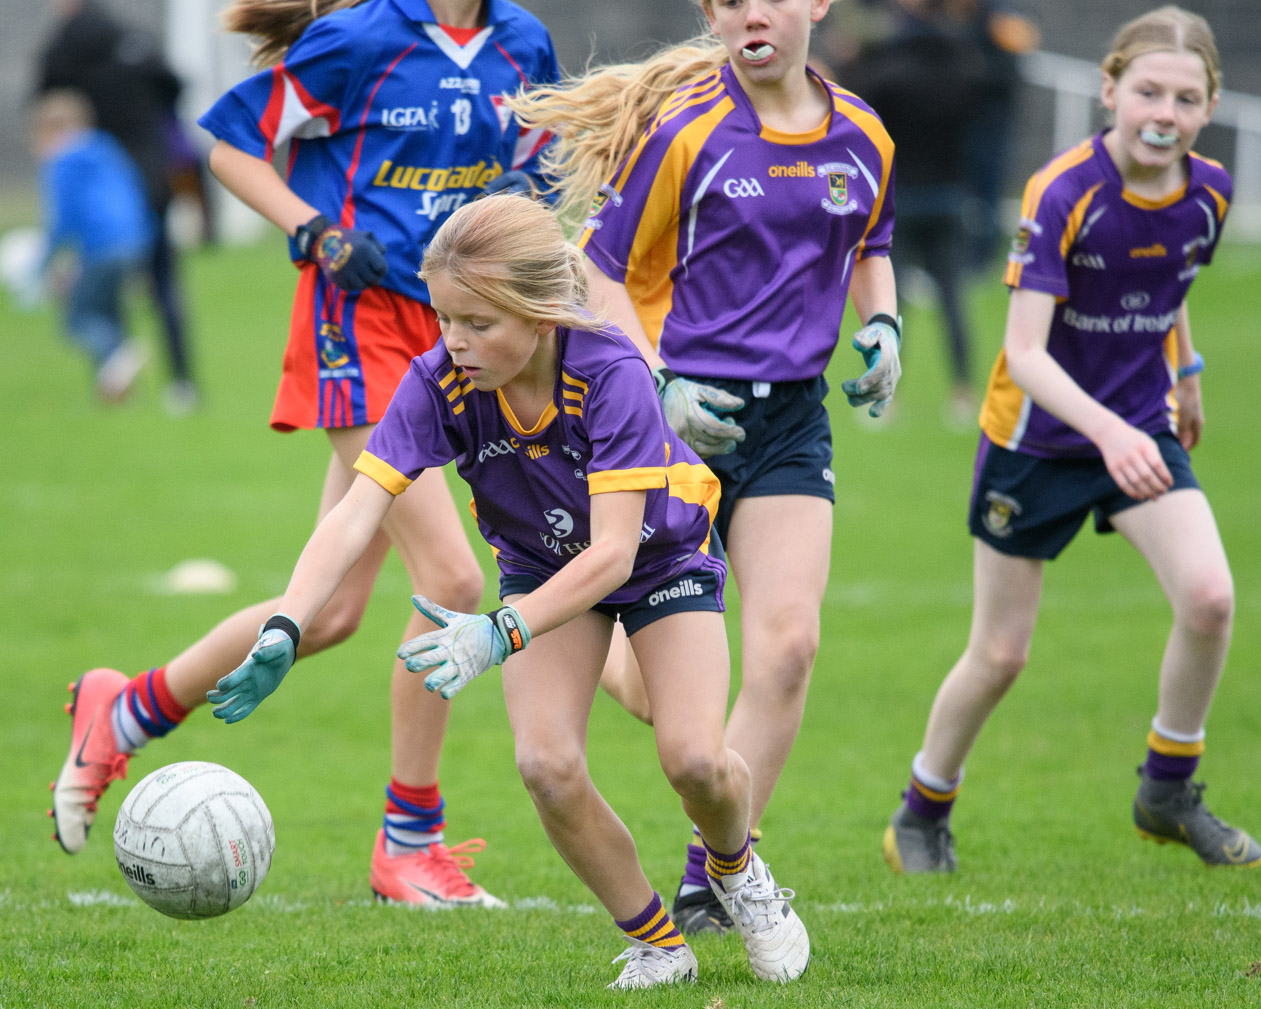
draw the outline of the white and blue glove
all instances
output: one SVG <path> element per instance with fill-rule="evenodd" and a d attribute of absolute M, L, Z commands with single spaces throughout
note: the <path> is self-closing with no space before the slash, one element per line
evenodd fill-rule
<path fill-rule="evenodd" d="M 216 706 L 212 709 L 212 714 L 230 724 L 244 719 L 269 695 L 274 692 L 295 661 L 300 632 L 296 623 L 284 614 L 275 614 L 260 629 L 259 637 L 243 664 L 218 681 L 215 689 L 206 693 L 207 700 Z"/>
<path fill-rule="evenodd" d="M 725 391 L 680 377 L 667 367 L 660 367 L 652 370 L 667 422 L 680 438 L 702 457 L 727 454 L 735 450 L 736 444 L 745 441 L 745 431 L 731 418 L 718 415 L 739 410 L 745 405 L 743 399 Z"/>
<path fill-rule="evenodd" d="M 449 700 L 475 678 L 527 646 L 531 639 L 530 632 L 514 607 L 506 605 L 487 614 L 468 614 L 451 611 L 421 595 L 413 595 L 412 601 L 417 610 L 440 628 L 404 642 L 396 653 L 413 674 L 431 670 L 424 680 L 425 688 Z"/>
<path fill-rule="evenodd" d="M 890 405 L 901 371 L 899 354 L 900 344 L 900 320 L 883 313 L 877 313 L 852 338 L 852 346 L 862 354 L 867 371 L 857 379 L 847 379 L 842 384 L 842 389 L 852 407 L 869 404 L 869 416 L 880 417 Z"/>

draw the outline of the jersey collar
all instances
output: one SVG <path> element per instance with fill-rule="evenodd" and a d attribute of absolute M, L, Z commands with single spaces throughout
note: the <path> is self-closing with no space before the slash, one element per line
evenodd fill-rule
<path fill-rule="evenodd" d="M 417 24 L 435 24 L 439 23 L 426 0 L 390 0 L 403 17 Z M 511 12 L 510 6 L 501 0 L 483 0 L 486 13 L 486 22 L 488 26 L 508 20 Z"/>

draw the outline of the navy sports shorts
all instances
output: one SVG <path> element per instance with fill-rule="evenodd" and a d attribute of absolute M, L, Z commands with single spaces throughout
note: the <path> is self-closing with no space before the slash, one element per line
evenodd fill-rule
<path fill-rule="evenodd" d="M 719 536 L 711 535 L 709 553 L 710 563 L 699 569 L 684 573 L 657 586 L 635 602 L 613 604 L 599 603 L 591 609 L 614 620 L 620 619 L 628 636 L 657 620 L 676 613 L 698 611 L 723 613 L 725 609 L 723 594 L 726 578 L 725 554 Z M 542 580 L 529 575 L 501 573 L 499 593 L 501 601 L 509 595 L 526 594 L 541 586 Z"/>
<path fill-rule="evenodd" d="M 813 496 L 835 502 L 830 418 L 823 402 L 830 388 L 822 376 L 804 381 L 779 383 L 753 383 L 748 381 L 687 376 L 698 382 L 719 388 L 742 398 L 746 406 L 729 415 L 746 430 L 746 438 L 732 453 L 703 459 L 721 482 L 721 499 L 714 527 L 725 541 L 733 509 L 739 498 L 781 495 Z M 753 395 L 756 387 L 769 385 L 769 394 L 762 397 Z"/>
<path fill-rule="evenodd" d="M 978 450 L 968 525 L 972 534 L 1003 554 L 1046 560 L 1054 559 L 1074 537 L 1092 510 L 1097 533 L 1113 532 L 1110 516 L 1142 503 L 1121 491 L 1100 457 L 1074 458 L 1043 458 L 1001 448 L 982 435 Z M 1163 432 L 1153 437 L 1174 480 L 1171 490 L 1199 488 L 1187 453 L 1173 433 Z"/>

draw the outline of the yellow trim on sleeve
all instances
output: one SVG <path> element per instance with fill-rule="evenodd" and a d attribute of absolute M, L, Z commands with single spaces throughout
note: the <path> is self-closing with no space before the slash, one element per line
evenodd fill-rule
<path fill-rule="evenodd" d="M 705 463 L 690 463 L 682 462 L 667 466 L 665 470 L 670 496 L 687 503 L 703 507 L 709 513 L 711 524 L 715 517 L 719 503 L 721 491 L 718 479 Z"/>
<path fill-rule="evenodd" d="M 1219 225 L 1225 215 L 1229 205 L 1229 201 L 1221 193 L 1206 184 L 1204 187 L 1213 198 L 1216 204 L 1217 214 Z"/>
<path fill-rule="evenodd" d="M 365 450 L 357 458 L 353 468 L 374 480 L 391 494 L 397 496 L 407 489 L 413 481 L 379 458 Z"/>
<path fill-rule="evenodd" d="M 588 472 L 588 493 L 592 495 L 602 493 L 655 489 L 667 486 L 666 467 L 640 467 L 631 469 Z"/>

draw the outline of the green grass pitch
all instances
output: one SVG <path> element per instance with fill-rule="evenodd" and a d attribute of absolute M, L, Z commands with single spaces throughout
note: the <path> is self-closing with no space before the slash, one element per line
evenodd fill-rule
<path fill-rule="evenodd" d="M 961 869 L 953 878 L 894 878 L 879 858 L 881 832 L 903 786 L 933 693 L 965 642 L 970 612 L 970 542 L 963 522 L 976 436 L 948 433 L 938 417 L 946 386 L 936 317 L 908 308 L 904 380 L 896 420 L 881 429 L 858 423 L 837 393 L 832 396 L 838 500 L 822 642 L 804 727 L 764 824 L 762 851 L 810 929 L 815 957 L 804 979 L 782 989 L 753 980 L 736 937 L 697 941 L 702 978 L 694 988 L 629 994 L 604 991 L 623 943 L 611 922 L 550 847 L 517 776 L 495 671 L 457 698 L 442 772 L 451 841 L 486 837 L 474 876 L 512 905 L 504 913 L 432 914 L 372 905 L 366 871 L 388 773 L 387 675 L 410 595 L 400 564 L 389 561 L 359 635 L 292 671 L 284 688 L 245 723 L 227 728 L 200 708 L 179 731 L 134 759 L 130 779 L 109 789 L 87 849 L 71 859 L 51 841 L 47 790 L 68 745 L 65 684 L 96 664 L 134 671 L 167 660 L 234 608 L 280 592 L 310 528 L 328 451 L 322 434 L 275 435 L 267 428 L 294 278 L 276 240 L 254 249 L 198 251 L 186 262 L 205 408 L 189 418 L 169 420 L 161 410 L 161 357 L 149 317 L 136 315 L 155 360 L 131 403 L 110 412 L 94 405 L 83 363 L 61 341 L 51 310 L 21 316 L 1 300 L 0 664 L 6 688 L 0 723 L 0 1007 L 337 1007 L 668 1006 L 726 1009 L 771 1005 L 880 1007 L 1247 1006 L 1261 997 L 1261 872 L 1207 871 L 1189 851 L 1140 842 L 1128 818 L 1169 617 L 1152 575 L 1120 539 L 1086 532 L 1050 570 L 1030 667 L 981 736 L 954 819 Z M 1261 662 L 1261 529 L 1256 518 L 1261 248 L 1225 247 L 1197 282 L 1190 307 L 1197 344 L 1205 356 L 1207 430 L 1195 464 L 1217 512 L 1237 580 L 1238 612 L 1233 651 L 1211 719 L 1203 771 L 1212 808 L 1227 819 L 1261 831 L 1256 671 Z M 275 814 L 277 846 L 270 877 L 242 910 L 205 923 L 169 921 L 136 901 L 113 861 L 110 829 L 127 788 L 154 767 L 186 758 L 220 761 L 248 777 Z M 590 760 L 595 780 L 635 834 L 649 878 L 668 900 L 679 875 L 687 826 L 656 762 L 650 732 L 600 695 L 591 721 Z M 152 591 L 156 576 L 190 557 L 215 557 L 239 575 L 229 596 L 162 596 Z M 974 291 L 978 367 L 987 368 L 1001 339 L 1005 294 L 994 276 Z M 830 375 L 834 388 L 860 361 L 842 345 Z"/>

